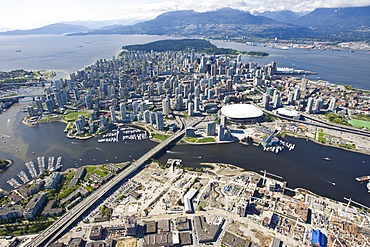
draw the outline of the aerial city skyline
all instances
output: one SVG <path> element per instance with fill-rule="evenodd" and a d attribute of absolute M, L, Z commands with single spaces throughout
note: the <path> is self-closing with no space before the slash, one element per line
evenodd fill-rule
<path fill-rule="evenodd" d="M 343 1 L 295 0 L 249 2 L 244 0 L 174 1 L 162 0 L 133 2 L 114 0 L 101 1 L 71 0 L 61 1 L 21 0 L 5 4 L 0 22 L 0 169 L 0 237 L 0 246 L 25 247 L 115 247 L 207 246 L 228 247 L 317 247 L 370 246 L 370 88 L 369 84 L 370 28 L 370 8 L 368 0 Z M 297 10 L 300 14 L 286 12 L 276 15 L 261 11 Z M 61 22 L 65 23 L 26 31 L 5 31 L 12 29 L 30 29 Z"/>

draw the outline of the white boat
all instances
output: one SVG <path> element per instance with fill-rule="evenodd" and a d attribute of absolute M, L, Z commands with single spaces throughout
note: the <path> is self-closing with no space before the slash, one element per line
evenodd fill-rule
<path fill-rule="evenodd" d="M 50 156 L 52 157 L 49 157 L 48 162 L 48 168 L 46 168 L 50 171 L 54 166 L 55 157 L 54 156 Z"/>
<path fill-rule="evenodd" d="M 61 164 L 62 158 L 61 156 L 57 158 L 56 166 L 54 167 L 57 169 L 59 169 L 63 166 Z"/>

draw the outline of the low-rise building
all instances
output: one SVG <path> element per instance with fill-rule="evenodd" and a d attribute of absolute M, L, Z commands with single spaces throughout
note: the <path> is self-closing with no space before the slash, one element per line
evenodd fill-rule
<path fill-rule="evenodd" d="M 19 205 L 13 205 L 9 203 L 7 204 L 5 204 L 0 210 L 0 220 L 8 220 L 14 218 L 18 218 L 22 217 L 23 213 L 23 208 Z"/>
<path fill-rule="evenodd" d="M 89 238 L 91 239 L 89 240 L 100 240 L 102 238 L 103 234 L 103 232 L 104 228 L 100 225 L 95 225 L 97 226 L 93 226 L 90 232 Z"/>
<path fill-rule="evenodd" d="M 29 201 L 24 210 L 23 215 L 25 218 L 30 219 L 34 218 L 45 203 L 47 199 L 46 195 L 48 194 L 46 192 L 35 195 L 30 201 Z"/>
<path fill-rule="evenodd" d="M 52 189 L 56 188 L 58 184 L 62 177 L 62 175 L 58 172 L 53 172 L 51 176 L 46 179 L 45 186 L 44 184 L 45 189 Z"/>

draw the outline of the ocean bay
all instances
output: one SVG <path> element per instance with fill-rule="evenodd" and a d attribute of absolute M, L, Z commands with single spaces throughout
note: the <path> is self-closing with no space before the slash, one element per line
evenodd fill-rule
<path fill-rule="evenodd" d="M 61 77 L 66 78 L 71 73 L 81 69 L 95 62 L 99 59 L 110 59 L 119 53 L 123 45 L 141 44 L 164 39 L 179 39 L 179 37 L 160 36 L 150 35 L 94 35 L 76 36 L 54 35 L 22 35 L 20 36 L 0 36 L 0 52 L 3 56 L 0 60 L 0 71 L 6 71 L 18 69 L 35 70 L 45 70 L 57 72 L 56 79 Z M 331 51 L 307 50 L 295 48 L 290 48 L 286 50 L 260 46 L 250 46 L 239 43 L 226 42 L 219 40 L 212 40 L 211 42 L 221 48 L 232 48 L 241 51 L 261 51 L 268 52 L 270 56 L 264 57 L 255 57 L 243 56 L 243 62 L 256 62 L 261 65 L 267 64 L 272 61 L 276 61 L 278 67 L 291 67 L 295 69 L 308 70 L 320 73 L 317 75 L 307 77 L 315 80 L 319 77 L 331 83 L 343 85 L 349 84 L 361 89 L 370 90 L 370 70 L 368 69 L 370 65 L 370 54 L 365 50 L 357 50 L 354 52 L 350 52 L 346 48 L 339 51 Z"/>
<path fill-rule="evenodd" d="M 289 187 L 301 187 L 309 189 L 316 193 L 339 200 L 343 200 L 343 196 L 350 197 L 366 205 L 370 205 L 365 184 L 359 184 L 354 178 L 358 176 L 366 175 L 369 170 L 366 164 L 370 164 L 369 155 L 358 154 L 335 148 L 325 147 L 299 139 L 292 139 L 292 143 L 297 143 L 297 149 L 291 152 L 285 152 L 278 154 L 264 153 L 261 148 L 251 146 L 247 147 L 237 144 L 194 146 L 177 146 L 173 148 L 174 153 L 167 154 L 159 158 L 164 162 L 178 152 L 176 156 L 184 160 L 184 165 L 196 166 L 201 162 L 221 162 L 235 164 L 247 170 L 259 171 L 265 169 L 269 172 L 283 176 L 288 182 Z M 65 125 L 61 123 L 46 123 L 33 128 L 20 125 L 19 123 L 25 114 L 18 111 L 21 105 L 15 105 L 9 110 L 0 116 L 2 126 L 7 126 L 7 130 L 2 135 L 7 136 L 1 155 L 14 159 L 16 163 L 7 171 L 1 174 L 3 183 L 9 178 L 16 175 L 20 170 L 25 169 L 24 163 L 39 156 L 63 156 L 63 170 L 87 164 L 100 164 L 106 162 L 120 162 L 136 158 L 156 144 L 147 140 L 127 143 L 110 143 L 98 144 L 97 138 L 81 141 L 67 139 L 63 131 Z M 23 51 L 17 53 L 13 50 L 14 54 L 26 53 L 25 59 L 19 58 L 8 58 L 8 61 L 15 61 L 17 66 L 21 66 L 23 61 L 30 66 L 41 66 L 37 68 L 58 71 L 58 77 L 63 77 L 92 63 L 101 58 L 110 58 L 119 52 L 122 40 L 115 40 L 119 45 L 110 51 L 99 50 L 98 54 L 94 53 L 98 47 L 104 47 L 106 41 L 111 36 L 82 36 L 77 39 L 71 38 L 69 45 L 70 53 L 57 49 L 57 44 L 61 47 L 70 38 L 50 37 L 60 39 L 65 41 L 49 46 L 51 54 L 41 52 L 37 55 L 27 54 L 24 48 L 18 48 Z M 21 155 L 18 157 L 11 145 L 21 148 Z M 321 157 L 332 156 L 333 162 L 324 162 Z M 248 58 L 261 64 L 266 64 L 259 58 Z M 92 49 L 83 49 L 91 44 L 100 44 Z M 268 62 L 272 61 L 275 55 L 271 53 L 270 57 L 264 58 Z M 128 37 L 118 35 L 110 38 L 115 39 Z M 280 53 L 287 51 L 273 49 Z M 37 38 L 33 44 L 37 48 Z M 290 66 L 281 63 L 277 66 Z M 18 68 L 33 69 L 29 67 L 16 67 Z M 311 69 L 302 67 L 295 67 L 299 69 Z M 353 83 L 355 87 L 365 88 Z M 131 42 L 149 42 L 144 40 Z M 62 64 L 52 64 L 57 61 Z M 94 41 L 95 37 L 101 41 Z M 84 47 L 78 47 L 80 43 Z M 336 182 L 335 186 L 330 182 Z"/>

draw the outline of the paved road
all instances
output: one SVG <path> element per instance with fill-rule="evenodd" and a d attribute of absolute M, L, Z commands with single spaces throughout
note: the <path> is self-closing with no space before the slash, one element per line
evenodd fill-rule
<path fill-rule="evenodd" d="M 146 161 L 159 152 L 169 144 L 178 138 L 185 133 L 185 129 L 181 129 L 173 135 L 150 150 L 137 160 L 133 162 L 130 166 L 113 178 L 103 185 L 93 193 L 69 211 L 67 212 L 56 221 L 28 243 L 26 247 L 46 246 L 55 240 L 92 206 L 95 203 L 101 198 L 110 190 L 116 185 L 128 176 L 140 168 Z M 197 119 L 193 121 L 187 126 L 194 126 L 199 123 L 203 119 Z"/>
<path fill-rule="evenodd" d="M 370 132 L 359 129 L 349 126 L 342 125 L 334 123 L 321 120 L 311 116 L 307 114 L 300 114 L 307 120 L 299 120 L 282 116 L 275 113 L 271 111 L 269 111 L 254 104 L 254 105 L 258 107 L 264 112 L 275 116 L 279 118 L 300 123 L 314 126 L 319 127 L 331 129 L 335 130 L 349 133 L 354 134 L 370 137 Z"/>

